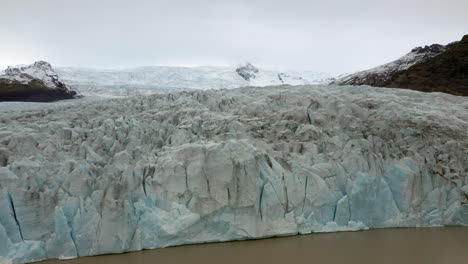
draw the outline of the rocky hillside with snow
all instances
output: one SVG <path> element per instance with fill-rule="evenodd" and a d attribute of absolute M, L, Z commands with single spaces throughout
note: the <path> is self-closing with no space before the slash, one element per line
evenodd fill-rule
<path fill-rule="evenodd" d="M 413 49 L 409 53 L 398 59 L 389 63 L 381 65 L 371 69 L 359 72 L 342 77 L 333 82 L 336 84 L 343 85 L 368 85 L 378 87 L 384 87 L 399 73 L 410 68 L 412 66 L 434 57 L 444 52 L 456 43 L 456 42 L 445 45 L 434 44 L 429 46 L 421 47 L 417 47 Z"/>
<path fill-rule="evenodd" d="M 49 258 L 70 258 L 196 243 L 384 227 L 468 225 L 468 98 L 442 94 L 429 94 L 406 90 L 367 87 L 315 86 L 278 86 L 274 87 L 182 92 L 57 106 L 45 109 L 0 111 L 0 262 L 24 263 Z"/>
<path fill-rule="evenodd" d="M 171 92 L 198 89 L 204 90 L 211 89 L 230 89 L 248 86 L 262 86 L 286 84 L 294 85 L 315 84 L 325 83 L 330 76 L 329 74 L 310 72 L 284 72 L 260 69 L 249 63 L 236 68 L 232 67 L 184 67 L 150 66 L 119 70 L 84 69 L 82 68 L 58 68 L 57 71 L 60 77 L 66 82 L 74 87 L 78 87 L 84 95 L 96 95 L 125 96 L 139 94 L 149 94 Z"/>
<path fill-rule="evenodd" d="M 54 71 L 49 63 L 42 61 L 38 61 L 31 65 L 24 66 L 10 67 L 0 73 L 0 101 L 32 101 L 41 102 L 54 101 L 64 99 L 71 99 L 77 97 L 77 92 L 72 89 L 59 79 L 58 75 Z"/>
<path fill-rule="evenodd" d="M 468 96 L 468 35 L 465 35 L 462 40 L 454 44 L 444 52 L 439 55 L 414 65 L 406 70 L 400 72 L 393 77 L 390 81 L 385 84 L 386 87 L 393 87 L 404 88 L 428 92 L 443 92 L 456 95 L 464 96 Z"/>

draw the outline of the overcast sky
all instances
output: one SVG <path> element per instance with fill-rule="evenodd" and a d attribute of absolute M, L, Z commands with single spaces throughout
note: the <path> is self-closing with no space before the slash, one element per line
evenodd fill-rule
<path fill-rule="evenodd" d="M 0 67 L 11 65 L 31 63 L 36 60 L 46 60 L 57 66 L 76 66 L 105 68 L 126 67 L 149 65 L 232 65 L 247 61 L 260 66 L 279 69 L 308 70 L 327 72 L 351 72 L 371 67 L 396 59 L 416 46 L 434 43 L 446 43 L 461 39 L 462 35 L 468 34 L 468 0 L 289 0 L 285 1 L 271 0 L 112 0 L 0 0 Z"/>

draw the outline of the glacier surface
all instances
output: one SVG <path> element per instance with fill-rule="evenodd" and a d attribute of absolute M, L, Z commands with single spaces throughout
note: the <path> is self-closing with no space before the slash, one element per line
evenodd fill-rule
<path fill-rule="evenodd" d="M 60 77 L 68 84 L 80 90 L 81 93 L 86 96 L 99 96 L 122 97 L 136 95 L 146 95 L 158 93 L 174 92 L 197 89 L 205 90 L 210 89 L 230 89 L 249 86 L 266 86 L 286 84 L 293 85 L 318 84 L 328 83 L 332 75 L 328 74 L 308 71 L 303 71 L 299 72 L 291 71 L 282 72 L 273 70 L 259 69 L 250 64 L 244 66 L 234 67 L 214 67 L 210 66 L 190 67 L 150 66 L 122 69 L 94 69 L 67 67 L 60 67 L 54 68 Z M 245 71 L 250 77 L 248 80 L 243 77 L 236 70 Z"/>
<path fill-rule="evenodd" d="M 458 225 L 468 225 L 468 98 L 438 93 L 429 94 L 406 90 L 347 86 L 284 86 L 184 92 L 62 105 L 46 108 L 0 111 L 0 262 L 24 263 L 51 258 L 67 259 L 76 257 L 165 247 L 184 244 L 258 238 L 319 232 L 345 231 L 371 228 Z"/>

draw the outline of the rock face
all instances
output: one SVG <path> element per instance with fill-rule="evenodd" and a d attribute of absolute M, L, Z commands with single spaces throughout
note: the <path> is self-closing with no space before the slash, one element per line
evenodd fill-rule
<path fill-rule="evenodd" d="M 312 86 L 278 86 L 274 87 L 185 92 L 61 106 L 54 109 L 0 112 L 0 260 L 22 263 L 49 258 L 66 258 L 164 247 L 184 244 L 257 238 L 275 236 L 383 227 L 461 225 L 468 225 L 468 115 L 468 98 L 441 94 L 431 95 L 413 91 L 366 87 Z"/>
<path fill-rule="evenodd" d="M 9 67 L 3 72 L 0 72 L 0 101 L 28 101 L 43 102 L 54 101 L 64 99 L 74 99 L 78 94 L 64 83 L 60 81 L 57 75 L 53 70 L 49 63 L 43 61 L 39 61 L 29 66 Z"/>
<path fill-rule="evenodd" d="M 428 92 L 443 92 L 456 95 L 468 96 L 468 35 L 465 35 L 461 41 L 452 45 L 444 52 L 437 56 L 426 60 L 398 73 L 390 80 L 383 85 L 387 87 L 395 87 L 404 88 Z"/>
<path fill-rule="evenodd" d="M 455 44 L 456 42 L 444 46 L 444 45 L 435 44 L 423 47 L 417 47 L 413 49 L 409 53 L 394 61 L 368 70 L 359 72 L 339 78 L 333 83 L 341 85 L 367 85 L 379 87 L 388 87 L 388 84 L 394 79 L 396 75 L 408 69 L 412 66 L 418 64 L 436 56 L 444 52 Z"/>
<path fill-rule="evenodd" d="M 260 70 L 250 63 L 246 63 L 248 64 L 236 68 L 236 72 L 245 80 L 248 81 L 256 78 L 256 75 L 259 71 Z"/>

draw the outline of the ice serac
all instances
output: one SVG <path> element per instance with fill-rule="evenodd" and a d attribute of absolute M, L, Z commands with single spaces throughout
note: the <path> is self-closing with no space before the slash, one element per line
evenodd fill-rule
<path fill-rule="evenodd" d="M 0 112 L 0 261 L 21 263 L 50 258 L 67 258 L 172 246 L 184 244 L 259 238 L 265 237 L 386 227 L 460 225 L 468 225 L 468 98 L 442 94 L 428 94 L 405 90 L 362 87 L 316 86 L 278 86 L 272 87 L 184 92 L 59 106 L 44 109 Z"/>

